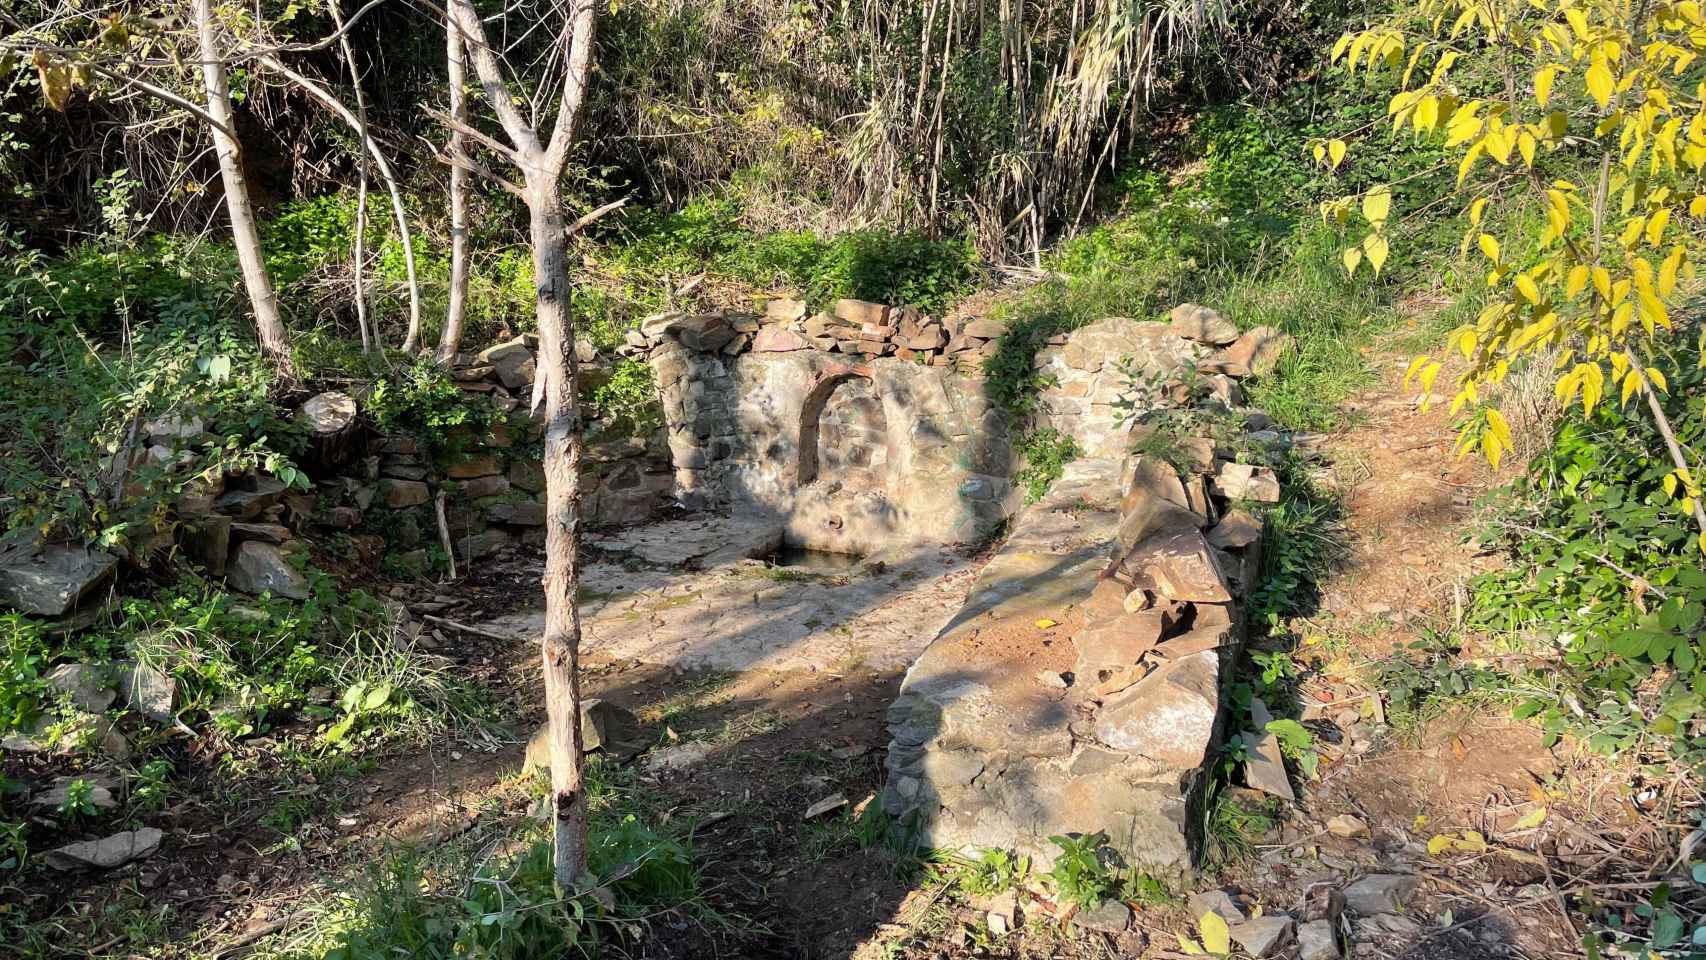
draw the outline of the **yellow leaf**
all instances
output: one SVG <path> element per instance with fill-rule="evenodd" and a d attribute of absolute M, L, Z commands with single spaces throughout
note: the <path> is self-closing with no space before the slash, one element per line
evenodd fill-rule
<path fill-rule="evenodd" d="M 1649 367 L 1644 370 L 1647 378 L 1659 392 L 1664 393 L 1668 392 L 1668 383 L 1663 373 L 1655 368 Z"/>
<path fill-rule="evenodd" d="M 1427 849 L 1430 856 L 1438 856 L 1452 849 L 1456 839 L 1447 833 L 1433 836 L 1428 842 Z"/>
<path fill-rule="evenodd" d="M 1472 226 L 1479 226 L 1486 207 L 1489 201 L 1485 196 L 1474 200 L 1471 204 L 1469 210 L 1469 214 Z"/>
<path fill-rule="evenodd" d="M 1626 406 L 1628 401 L 1638 389 L 1640 385 L 1640 378 L 1632 374 L 1623 378 L 1620 398 L 1619 402 L 1620 406 Z"/>
<path fill-rule="evenodd" d="M 1403 379 L 1403 388 L 1407 390 L 1411 381 L 1422 367 L 1427 363 L 1429 359 L 1427 355 L 1422 355 L 1414 358 L 1410 364 Z"/>
<path fill-rule="evenodd" d="M 1586 85 L 1589 93 L 1602 109 L 1606 107 L 1615 88 L 1615 80 L 1603 55 L 1594 56 L 1593 62 L 1586 74 Z"/>
<path fill-rule="evenodd" d="M 1331 168 L 1336 169 L 1342 162 L 1346 156 L 1347 146 L 1343 140 L 1333 139 L 1328 142 L 1327 149 Z"/>
<path fill-rule="evenodd" d="M 1486 256 L 1496 264 L 1500 261 L 1500 247 L 1497 239 L 1490 235 L 1483 233 L 1478 239 L 1479 248 Z"/>
<path fill-rule="evenodd" d="M 1566 282 L 1566 296 L 1573 299 L 1586 287 L 1589 277 L 1589 270 L 1586 265 L 1578 264 L 1571 269 Z"/>
<path fill-rule="evenodd" d="M 1612 299 L 1612 291 L 1609 273 L 1607 269 L 1601 266 L 1593 266 L 1591 270 L 1591 276 L 1595 288 L 1602 298 L 1608 301 Z"/>
<path fill-rule="evenodd" d="M 1326 154 L 1326 148 L 1324 144 L 1319 142 L 1312 145 L 1311 150 L 1314 159 L 1318 162 L 1323 162 Z"/>
<path fill-rule="evenodd" d="M 1185 954 L 1195 956 L 1205 954 L 1203 948 L 1194 940 L 1186 937 L 1182 934 L 1176 934 L 1177 940 L 1181 952 Z"/>
<path fill-rule="evenodd" d="M 1465 154 L 1460 162 L 1457 180 L 1458 187 L 1462 185 L 1480 155 L 1485 149 L 1483 141 L 1477 141 Z"/>
<path fill-rule="evenodd" d="M 1492 433 L 1485 433 L 1481 439 L 1482 452 L 1489 464 L 1495 471 L 1499 468 L 1502 456 L 1502 450 L 1498 440 Z"/>
<path fill-rule="evenodd" d="M 1648 221 L 1645 230 L 1645 234 L 1648 244 L 1657 247 L 1661 242 L 1664 230 L 1670 216 L 1668 208 L 1659 208 Z"/>
<path fill-rule="evenodd" d="M 1541 293 L 1534 279 L 1524 272 L 1516 276 L 1515 285 L 1521 295 L 1532 304 L 1539 304 L 1541 297 Z"/>
<path fill-rule="evenodd" d="M 1229 929 L 1225 920 L 1215 913 L 1211 911 L 1202 915 L 1197 922 L 1204 949 L 1211 954 L 1230 954 L 1231 946 Z"/>
<path fill-rule="evenodd" d="M 1697 217 L 1706 216 L 1706 195 L 1700 195 L 1695 197 L 1690 201 L 1689 208 L 1689 215 Z"/>
<path fill-rule="evenodd" d="M 1384 223 L 1390 211 L 1392 200 L 1392 194 L 1388 188 L 1382 187 L 1371 191 L 1365 195 L 1362 201 L 1362 211 L 1365 218 L 1370 222 L 1377 225 Z"/>
<path fill-rule="evenodd" d="M 1352 247 L 1343 251 L 1342 256 L 1342 261 L 1346 270 L 1348 275 L 1354 275 L 1357 268 L 1361 263 L 1363 255 L 1360 247 Z"/>
<path fill-rule="evenodd" d="M 1668 496 L 1674 496 L 1678 487 L 1678 480 L 1674 472 L 1666 474 L 1662 481 L 1665 492 Z"/>
<path fill-rule="evenodd" d="M 1517 144 L 1518 149 L 1528 167 L 1533 166 L 1537 144 L 1536 138 L 1529 132 L 1525 130 L 1518 135 Z"/>
<path fill-rule="evenodd" d="M 1388 242 L 1383 235 L 1370 233 L 1364 240 L 1362 246 L 1377 277 L 1387 259 L 1389 250 Z"/>
<path fill-rule="evenodd" d="M 1536 73 L 1534 78 L 1535 92 L 1536 99 L 1541 107 L 1546 107 L 1549 101 L 1552 86 L 1555 78 L 1562 68 L 1558 65 L 1549 65 Z"/>
<path fill-rule="evenodd" d="M 1505 447 L 1513 447 L 1511 432 L 1508 422 L 1497 409 L 1487 408 L 1487 418 L 1489 427 L 1492 432 Z"/>
<path fill-rule="evenodd" d="M 1034 625 L 1040 629 L 1049 629 L 1058 625 L 1058 622 L 1052 619 L 1043 618 L 1037 620 Z"/>

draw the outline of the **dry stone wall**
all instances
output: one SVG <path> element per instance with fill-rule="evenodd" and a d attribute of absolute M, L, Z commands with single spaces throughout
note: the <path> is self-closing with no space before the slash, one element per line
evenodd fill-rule
<path fill-rule="evenodd" d="M 1199 839 L 1201 789 L 1225 719 L 1222 703 L 1243 638 L 1242 606 L 1259 570 L 1263 524 L 1238 504 L 1279 499 L 1279 486 L 1270 469 L 1235 462 L 1211 437 L 1183 438 L 1189 469 L 1130 452 L 1143 429 L 1122 420 L 1116 399 L 1133 377 L 1150 386 L 1124 399 L 1141 411 L 1193 400 L 1177 386 L 1231 361 L 1209 348 L 1245 342 L 1219 315 L 1187 304 L 1169 325 L 1110 320 L 1084 328 L 1037 360 L 1058 378 L 1045 395 L 1046 416 L 1091 454 L 1070 464 L 1041 500 L 1020 512 L 962 608 L 912 666 L 889 713 L 891 736 L 884 807 L 917 827 L 927 845 L 970 852 L 992 847 L 1024 853 L 1046 867 L 1059 851 L 1047 838 L 1061 834 L 1100 834 L 1127 864 L 1166 874 L 1189 871 Z M 1205 403 L 1230 408 L 1211 383 Z M 1264 332 L 1271 354 L 1284 349 L 1283 340 Z"/>

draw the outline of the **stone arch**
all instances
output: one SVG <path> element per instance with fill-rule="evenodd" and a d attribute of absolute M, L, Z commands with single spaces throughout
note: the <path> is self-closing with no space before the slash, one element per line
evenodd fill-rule
<path fill-rule="evenodd" d="M 798 485 L 803 486 L 817 480 L 819 473 L 819 438 L 822 414 L 831 396 L 839 385 L 851 379 L 863 378 L 874 383 L 871 367 L 836 365 L 820 371 L 816 376 L 801 405 L 797 435 L 798 462 L 796 478 Z"/>

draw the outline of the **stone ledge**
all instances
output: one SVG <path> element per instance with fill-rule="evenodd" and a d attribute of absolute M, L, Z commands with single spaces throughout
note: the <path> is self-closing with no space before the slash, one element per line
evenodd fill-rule
<path fill-rule="evenodd" d="M 884 809 L 914 824 L 927 846 L 969 852 L 994 847 L 1026 854 L 1045 870 L 1059 852 L 1048 836 L 1101 833 L 1126 863 L 1163 874 L 1188 873 L 1200 844 L 1195 811 L 1223 722 L 1222 700 L 1241 638 L 1237 572 L 1252 568 L 1261 542 L 1247 515 L 1236 515 L 1237 530 L 1211 540 L 1235 549 L 1213 549 L 1201 529 L 1208 519 L 1170 501 L 1179 477 L 1149 465 L 1097 458 L 1072 462 L 1044 498 L 1018 515 L 1006 544 L 986 566 L 964 605 L 909 670 L 888 716 L 891 732 Z"/>

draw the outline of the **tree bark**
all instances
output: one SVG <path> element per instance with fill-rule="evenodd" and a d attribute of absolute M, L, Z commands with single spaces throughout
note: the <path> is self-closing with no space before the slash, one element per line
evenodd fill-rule
<path fill-rule="evenodd" d="M 288 340 L 276 295 L 263 255 L 258 229 L 241 162 L 241 147 L 235 139 L 226 68 L 217 40 L 211 0 L 193 0 L 193 13 L 196 23 L 207 112 L 212 120 L 211 131 L 220 167 L 226 206 L 246 291 L 253 311 L 262 353 L 272 362 L 281 379 L 293 379 L 294 373 Z"/>
<path fill-rule="evenodd" d="M 448 75 L 450 128 L 448 153 L 451 160 L 449 189 L 451 250 L 447 314 L 436 356 L 439 365 L 449 366 L 460 348 L 465 317 L 468 280 L 467 169 L 456 161 L 464 159 L 465 137 L 456 124 L 469 124 L 466 90 L 465 52 L 455 21 L 446 15 L 446 48 Z"/>
<path fill-rule="evenodd" d="M 570 316 L 565 221 L 555 173 L 537 172 L 528 178 L 531 240 L 535 275 L 540 371 L 545 397 L 546 558 L 543 582 L 546 604 L 542 659 L 550 740 L 556 876 L 568 888 L 586 871 L 587 800 L 584 788 L 578 664 L 581 629 L 576 600 L 579 577 L 580 475 L 581 437 L 576 394 L 577 371 Z"/>

